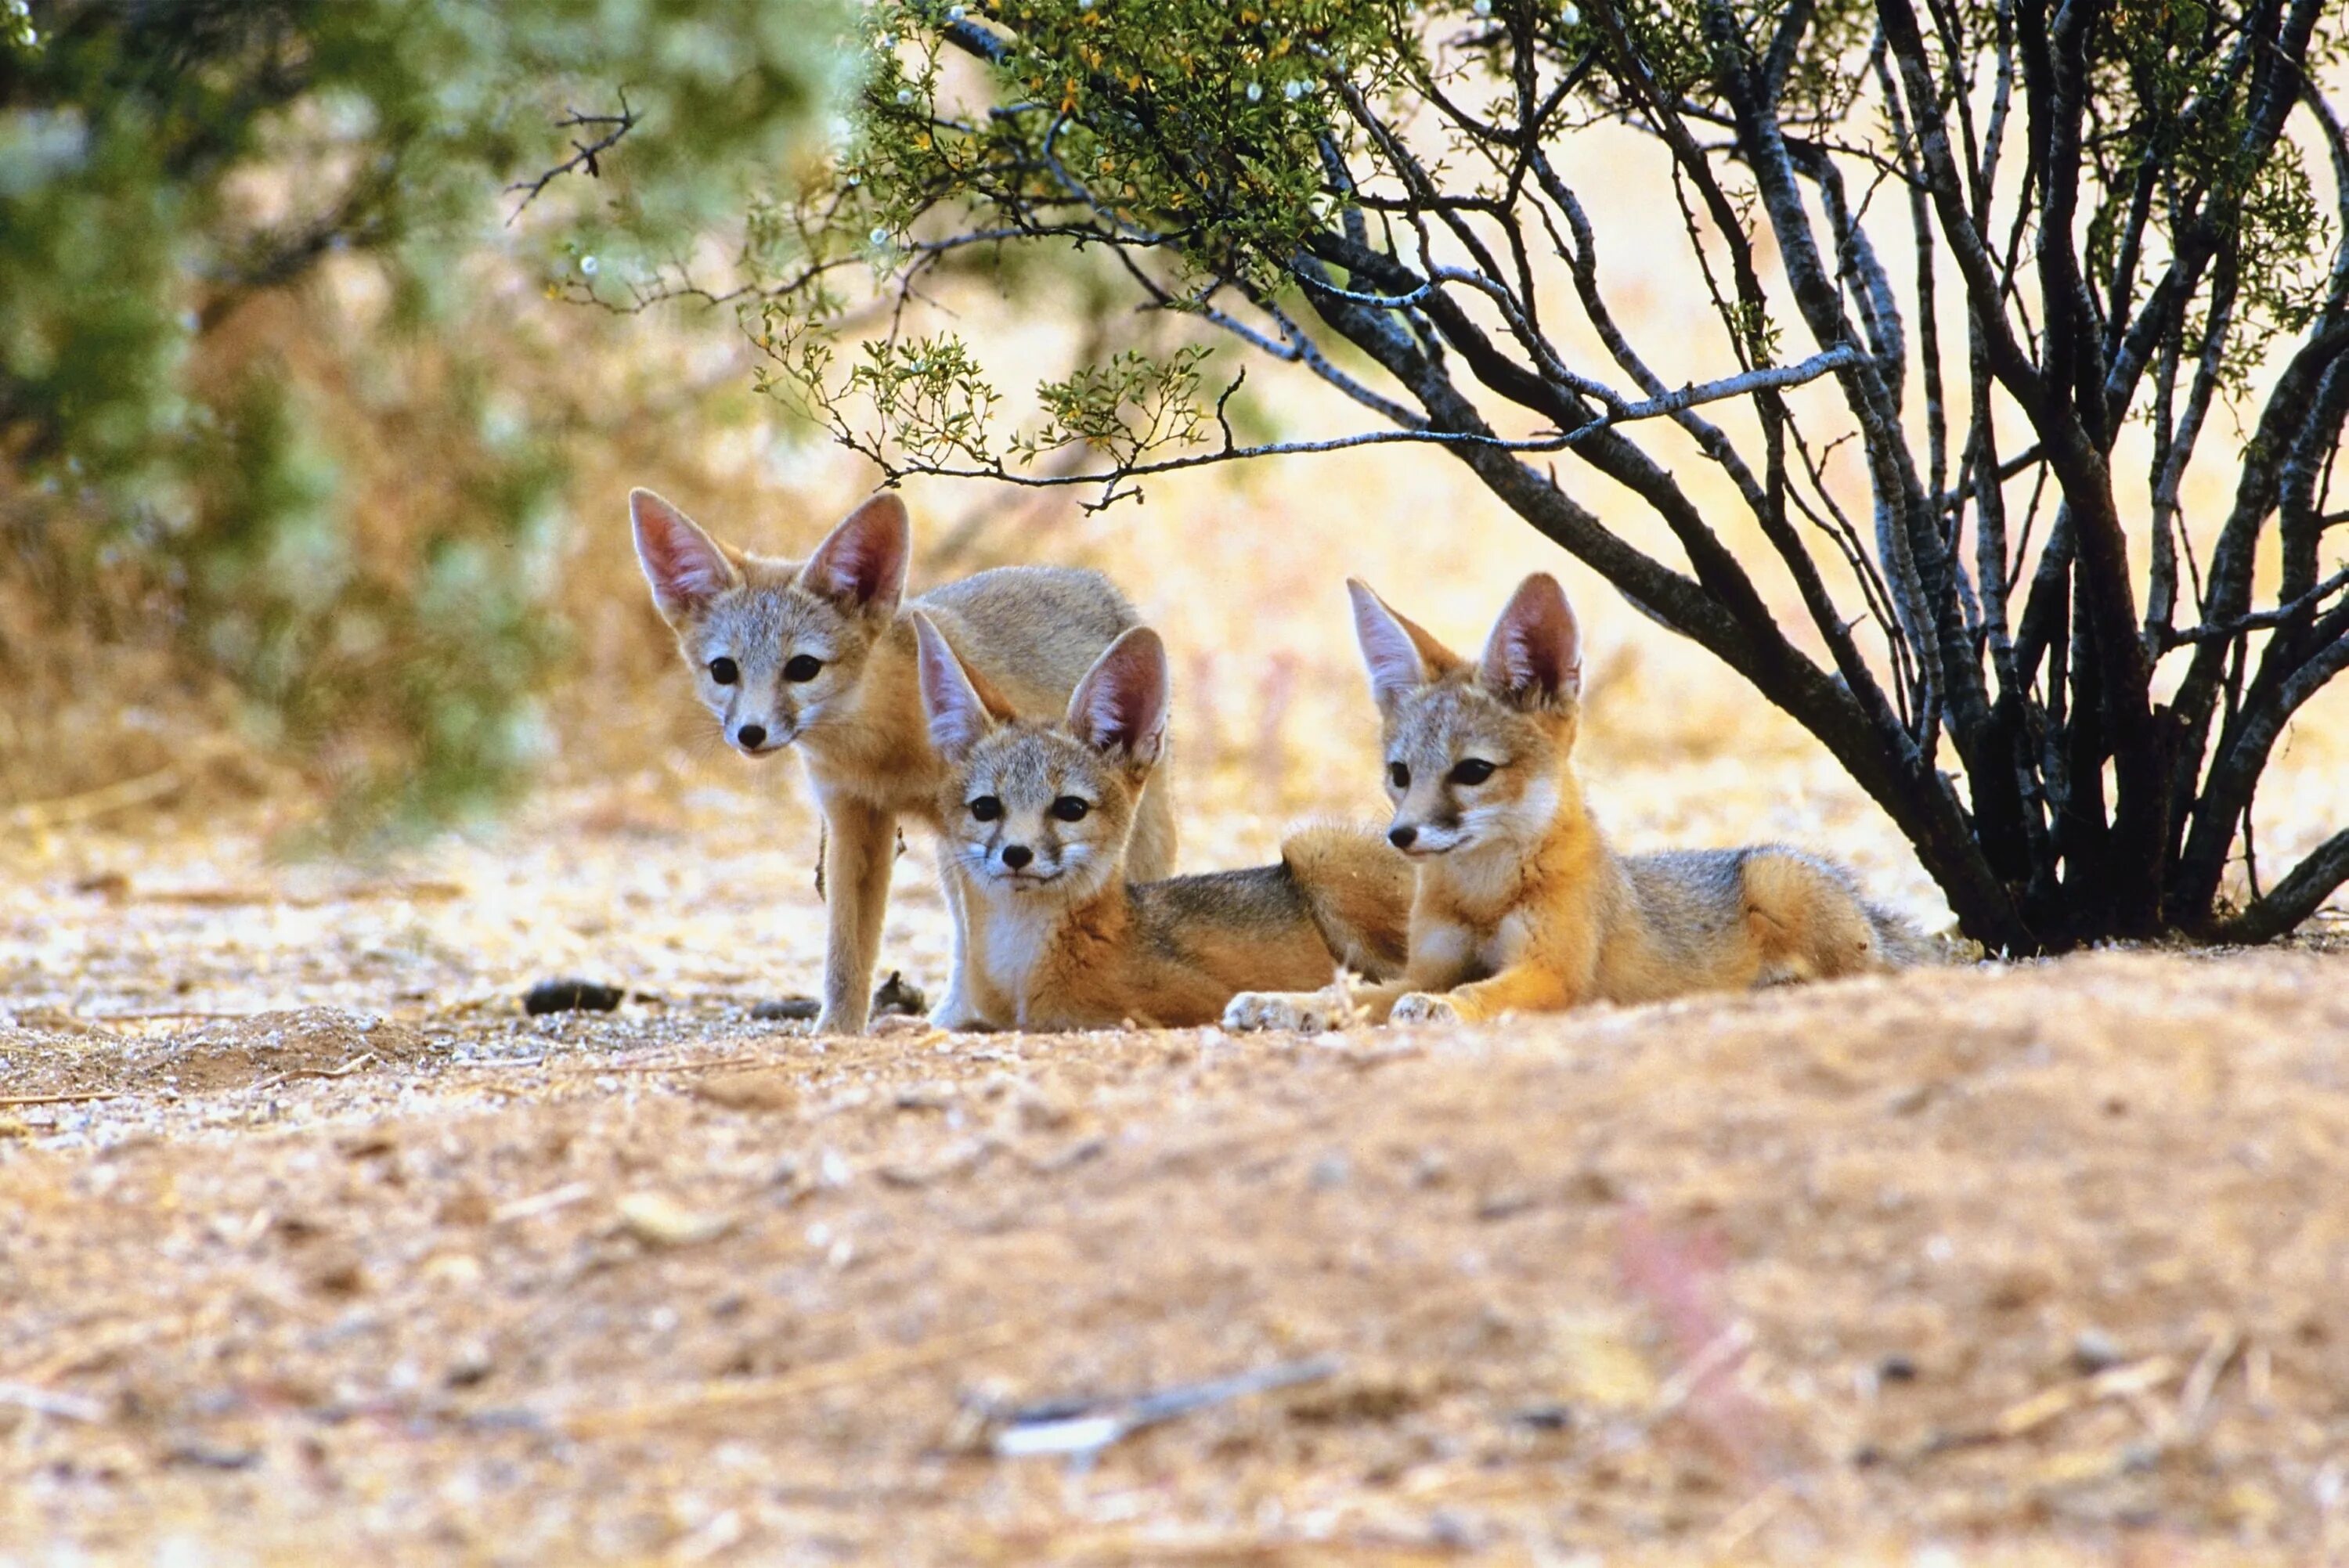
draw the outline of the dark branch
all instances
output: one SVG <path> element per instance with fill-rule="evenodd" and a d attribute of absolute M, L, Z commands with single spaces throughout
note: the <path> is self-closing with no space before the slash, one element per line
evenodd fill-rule
<path fill-rule="evenodd" d="M 522 191 L 522 199 L 507 220 L 510 226 L 549 185 L 564 174 L 578 171 L 600 180 L 600 157 L 621 141 L 638 123 L 637 116 L 628 106 L 625 89 L 620 89 L 620 112 L 611 115 L 585 115 L 574 109 L 554 123 L 557 129 L 595 129 L 603 132 L 592 143 L 572 139 L 573 156 L 531 180 L 515 181 L 505 188 L 508 192 Z"/>

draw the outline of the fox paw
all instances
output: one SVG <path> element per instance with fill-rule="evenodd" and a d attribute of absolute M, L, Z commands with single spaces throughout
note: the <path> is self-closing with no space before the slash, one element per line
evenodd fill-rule
<path fill-rule="evenodd" d="M 1435 1023 L 1456 1023 L 1461 1021 L 1461 1013 L 1453 1002 L 1444 996 L 1425 993 L 1412 993 L 1398 999 L 1390 1015 L 1390 1021 L 1396 1024 Z"/>
<path fill-rule="evenodd" d="M 1288 1030 L 1307 1033 L 1321 1033 L 1340 1026 L 1340 1006 L 1334 998 L 1322 994 L 1242 993 L 1233 997 L 1223 1015 L 1222 1026 L 1230 1031 Z"/>
<path fill-rule="evenodd" d="M 971 1000 L 959 986 L 956 986 L 928 1013 L 927 1021 L 932 1027 L 947 1032 L 959 1033 L 991 1032 L 996 1026 L 978 1005 Z"/>

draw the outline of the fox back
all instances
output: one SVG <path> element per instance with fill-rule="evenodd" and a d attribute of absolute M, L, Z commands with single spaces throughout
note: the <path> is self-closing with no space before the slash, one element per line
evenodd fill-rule
<path fill-rule="evenodd" d="M 1330 980 L 1338 959 L 1399 967 L 1409 898 L 1408 867 L 1371 832 L 1321 830 L 1293 840 L 1279 865 L 1129 884 L 1127 852 L 1138 800 L 1162 750 L 1167 684 L 1163 647 L 1147 628 L 1124 633 L 1077 686 L 1063 719 L 1050 724 L 1021 718 L 1001 695 L 971 675 L 925 618 L 917 620 L 924 695 L 935 744 L 948 762 L 939 804 L 947 861 L 964 882 L 975 994 L 995 1022 L 1030 1028 L 1083 1028 L 1131 1021 L 1168 1026 L 1211 1022 L 1236 991 L 1251 986 L 1316 985 Z"/>

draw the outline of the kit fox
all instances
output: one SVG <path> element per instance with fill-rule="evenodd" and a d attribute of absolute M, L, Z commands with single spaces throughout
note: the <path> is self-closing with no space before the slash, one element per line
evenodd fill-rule
<path fill-rule="evenodd" d="M 1025 721 L 986 676 L 966 665 L 925 613 L 916 612 L 921 687 L 934 744 L 947 764 L 939 796 L 947 862 L 964 881 L 970 994 L 980 1013 L 995 1026 L 1050 1031 L 1135 1024 L 1174 1027 L 1214 1022 L 1232 995 L 1246 987 L 1304 987 L 1330 982 L 1339 965 L 1387 975 L 1402 970 L 1412 887 L 1410 864 L 1371 828 L 1318 828 L 1290 837 L 1277 865 L 1130 883 L 1128 845 L 1137 803 L 1162 749 L 1168 698 L 1167 665 L 1160 638 L 1146 627 L 1123 632 L 1077 685 L 1059 724 Z"/>
<path fill-rule="evenodd" d="M 823 881 L 829 909 L 819 1033 L 864 1031 L 901 816 L 941 827 L 936 806 L 944 765 L 931 744 L 918 688 L 914 624 L 903 597 L 910 547 L 909 514 L 897 495 L 882 491 L 861 504 L 802 562 L 759 556 L 719 542 L 658 496 L 639 488 L 629 496 L 635 546 L 658 609 L 674 631 L 702 700 L 731 745 L 751 758 L 797 746 L 824 819 Z M 1015 567 L 989 570 L 931 590 L 917 600 L 937 633 L 980 675 L 1016 703 L 1059 707 L 1105 645 L 1137 622 L 1131 605 L 1104 576 L 1086 569 Z M 1137 801 L 1131 861 L 1137 875 L 1159 878 L 1173 871 L 1176 833 L 1162 784 Z M 956 878 L 944 878 L 956 935 L 948 987 L 932 1017 L 949 1027 L 970 1020 Z"/>
<path fill-rule="evenodd" d="M 1349 583 L 1361 644 L 1382 720 L 1385 781 L 1395 810 L 1389 839 L 1418 865 L 1404 978 L 1346 996 L 1250 995 L 1235 997 L 1224 1019 L 1227 1027 L 1328 1027 L 1359 1006 L 1372 1021 L 1483 1020 L 1508 1011 L 1561 1010 L 1592 999 L 1622 1003 L 1889 969 L 1921 957 L 1920 937 L 1861 898 L 1849 872 L 1829 861 L 1782 846 L 1617 856 L 1587 811 L 1568 759 L 1577 734 L 1581 671 L 1579 626 L 1557 582 L 1539 573 L 1524 581 L 1499 618 L 1480 662 L 1465 662 L 1357 582 Z"/>

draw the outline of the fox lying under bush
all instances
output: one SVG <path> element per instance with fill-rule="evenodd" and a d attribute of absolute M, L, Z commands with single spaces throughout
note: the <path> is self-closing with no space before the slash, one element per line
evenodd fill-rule
<path fill-rule="evenodd" d="M 1329 1027 L 1358 1006 L 1373 1022 L 1490 1018 L 1508 1011 L 1559 1011 L 1593 999 L 1622 1003 L 1897 968 L 1922 956 L 1921 939 L 1899 920 L 1866 903 L 1843 867 L 1779 846 L 1617 856 L 1588 813 L 1568 761 L 1578 728 L 1581 671 L 1579 626 L 1557 581 L 1539 573 L 1526 579 L 1504 610 L 1479 662 L 1463 660 L 1358 582 L 1350 582 L 1357 629 L 1383 727 L 1385 785 L 1396 807 L 1389 839 L 1418 865 L 1405 974 L 1400 981 L 1343 994 L 1237 995 L 1224 1016 L 1226 1027 Z"/>
<path fill-rule="evenodd" d="M 1234 993 L 1247 987 L 1299 987 L 1328 983 L 1340 965 L 1377 975 L 1402 969 L 1412 882 L 1411 866 L 1371 828 L 1318 828 L 1288 838 L 1278 865 L 1129 883 L 1129 839 L 1152 771 L 1161 754 L 1168 702 L 1168 669 L 1160 638 L 1145 627 L 1123 632 L 1076 686 L 1060 723 L 1024 721 L 987 678 L 965 664 L 926 613 L 915 611 L 921 687 L 933 744 L 946 763 L 936 805 L 948 877 L 960 879 L 968 996 L 979 1015 L 997 1026 L 1045 1030 L 1136 1025 L 1178 1026 L 1214 1022 Z"/>
<path fill-rule="evenodd" d="M 941 827 L 936 803 L 945 766 L 931 745 L 918 690 L 913 613 L 902 603 L 910 547 L 908 513 L 897 496 L 883 491 L 859 506 L 801 562 L 753 555 L 718 542 L 658 496 L 639 489 L 629 497 L 636 551 L 656 601 L 696 676 L 698 694 L 736 748 L 755 758 L 796 745 L 824 816 L 828 933 L 819 1032 L 860 1033 L 864 1027 L 901 816 Z M 997 689 L 1039 710 L 1060 706 L 1105 646 L 1137 622 L 1131 605 L 1102 573 L 1071 568 L 1014 567 L 986 571 L 919 597 L 933 631 Z M 1166 876 L 1175 861 L 1175 830 L 1163 786 L 1136 793 L 1130 862 L 1137 877 Z M 932 1017 L 947 1028 L 978 1021 L 968 1000 L 959 913 L 949 986 Z M 947 876 L 947 898 L 955 913 L 957 882 Z"/>

